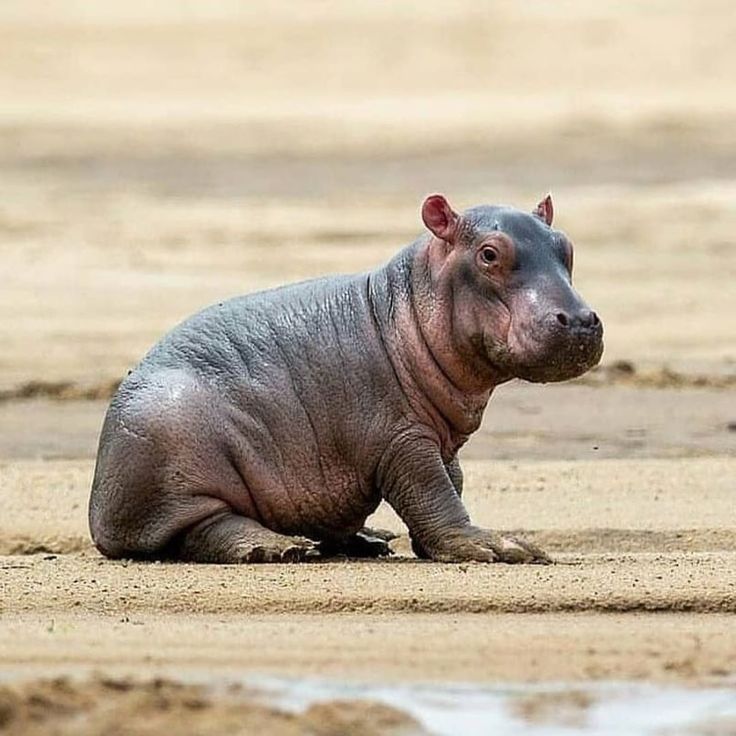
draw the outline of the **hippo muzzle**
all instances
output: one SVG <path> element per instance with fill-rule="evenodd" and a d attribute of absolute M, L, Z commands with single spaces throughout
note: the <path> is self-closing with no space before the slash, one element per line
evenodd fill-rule
<path fill-rule="evenodd" d="M 598 363 L 603 353 L 603 325 L 597 314 L 588 306 L 569 284 L 565 282 L 555 298 L 540 300 L 535 293 L 530 299 L 529 293 L 524 300 L 527 308 L 522 310 L 527 318 L 513 319 L 509 333 L 509 350 L 516 364 L 515 373 L 518 378 L 533 382 L 548 382 L 563 381 L 580 376 Z M 535 306 L 529 310 L 530 303 Z"/>

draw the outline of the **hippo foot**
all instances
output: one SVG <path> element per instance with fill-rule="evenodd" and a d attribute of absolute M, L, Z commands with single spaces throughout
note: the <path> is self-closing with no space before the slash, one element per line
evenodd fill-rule
<path fill-rule="evenodd" d="M 389 542 L 396 539 L 400 536 L 398 533 L 384 529 L 378 529 L 366 527 L 363 527 L 358 534 L 363 535 L 381 540 L 385 542 Z"/>
<path fill-rule="evenodd" d="M 418 556 L 441 562 L 462 562 L 469 561 L 538 564 L 552 564 L 552 559 L 537 546 L 511 535 L 503 535 L 471 525 L 447 531 L 439 540 L 428 546 L 422 546 L 413 541 L 414 549 Z"/>
<path fill-rule="evenodd" d="M 184 534 L 177 547 L 176 556 L 187 561 L 220 564 L 299 562 L 319 556 L 316 543 L 309 539 L 302 537 L 283 535 L 270 530 L 253 520 L 227 512 L 219 516 L 204 520 Z"/>
<path fill-rule="evenodd" d="M 331 556 L 342 555 L 355 558 L 375 558 L 393 555 L 393 551 L 388 543 L 399 535 L 387 530 L 363 528 L 362 530 L 344 540 L 338 541 L 323 541 L 319 547 L 321 553 L 325 556 Z"/>
<path fill-rule="evenodd" d="M 238 561 L 242 563 L 253 563 L 300 562 L 320 556 L 315 544 L 309 539 L 298 537 L 286 537 L 282 540 L 270 540 L 264 544 L 257 544 L 243 550 Z"/>

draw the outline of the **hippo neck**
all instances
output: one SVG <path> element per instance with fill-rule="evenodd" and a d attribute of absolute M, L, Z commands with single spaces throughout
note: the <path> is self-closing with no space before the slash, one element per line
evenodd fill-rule
<path fill-rule="evenodd" d="M 369 295 L 384 345 L 399 382 L 412 408 L 419 418 L 435 429 L 452 454 L 479 426 L 486 406 L 495 384 L 491 382 L 470 382 L 446 360 L 449 344 L 438 345 L 437 334 L 429 334 L 427 314 L 420 294 L 421 290 L 430 287 L 425 270 L 427 240 L 421 239 L 404 249 L 384 267 L 369 276 Z"/>

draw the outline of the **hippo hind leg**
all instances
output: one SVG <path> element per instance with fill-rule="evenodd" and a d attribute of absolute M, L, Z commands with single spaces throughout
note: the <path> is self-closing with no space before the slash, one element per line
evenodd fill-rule
<path fill-rule="evenodd" d="M 319 556 L 314 542 L 306 538 L 279 534 L 264 527 L 256 521 L 231 512 L 226 511 L 202 521 L 183 532 L 172 543 L 169 552 L 170 556 L 186 561 L 219 564 L 230 564 L 272 562 L 297 562 L 313 557 Z"/>
<path fill-rule="evenodd" d="M 242 478 L 231 462 L 227 445 L 229 426 L 215 396 L 194 377 L 181 370 L 165 370 L 153 374 L 131 375 L 111 403 L 102 431 L 89 508 L 89 522 L 93 541 L 102 553 L 111 558 L 180 559 L 204 562 L 229 563 L 302 559 L 313 545 L 310 541 L 280 535 L 266 529 L 257 522 L 236 513 L 231 502 L 246 495 Z"/>
<path fill-rule="evenodd" d="M 89 507 L 89 521 L 93 540 L 102 553 L 113 558 L 180 559 L 196 562 L 225 563 L 298 561 L 314 553 L 314 543 L 307 539 L 285 536 L 267 529 L 256 521 L 236 513 L 231 502 L 245 495 L 242 478 L 232 464 L 227 447 L 229 427 L 216 397 L 196 378 L 181 370 L 162 370 L 152 375 L 131 375 L 111 403 L 103 428 Z"/>

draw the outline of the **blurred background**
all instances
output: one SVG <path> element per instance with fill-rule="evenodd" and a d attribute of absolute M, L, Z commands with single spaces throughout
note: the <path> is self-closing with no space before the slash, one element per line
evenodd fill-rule
<path fill-rule="evenodd" d="M 736 386 L 736 84 L 736 15 L 730 1 L 676 0 L 629 3 L 474 1 L 405 3 L 178 1 L 75 2 L 71 0 L 4 0 L 0 7 L 0 419 L 7 430 L 0 454 L 90 455 L 111 388 L 165 330 L 200 307 L 225 297 L 324 273 L 363 270 L 379 264 L 420 232 L 419 203 L 428 192 L 443 191 L 457 208 L 499 201 L 530 209 L 550 189 L 554 194 L 557 224 L 576 242 L 576 284 L 607 326 L 604 368 L 575 390 L 597 391 L 586 412 L 592 426 L 613 426 L 603 453 L 650 451 L 653 436 L 662 455 L 726 448 L 728 404 L 718 390 Z M 589 396 L 528 387 L 523 395 L 510 387 L 497 411 L 503 424 L 507 405 L 516 434 L 498 452 L 532 450 L 547 417 L 577 425 L 568 406 Z M 594 457 L 589 426 L 569 453 Z"/>

